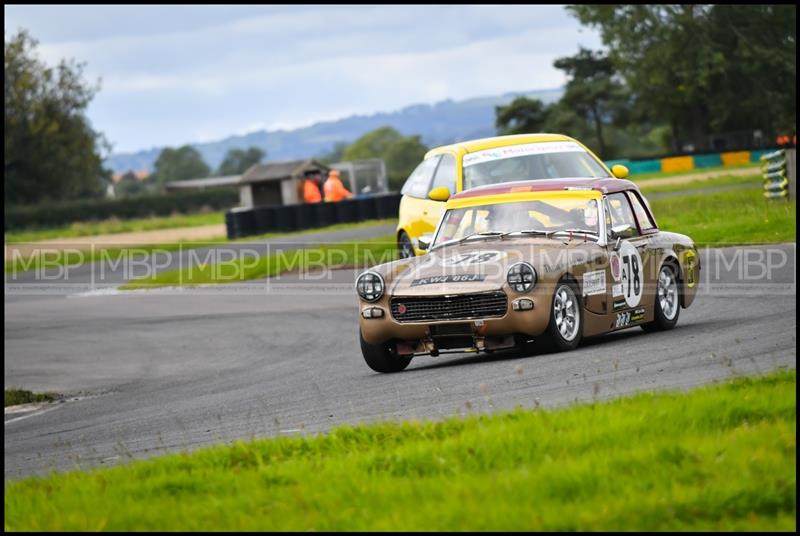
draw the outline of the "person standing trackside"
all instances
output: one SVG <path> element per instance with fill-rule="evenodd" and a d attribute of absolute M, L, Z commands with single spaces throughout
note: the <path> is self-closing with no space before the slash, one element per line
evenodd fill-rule
<path fill-rule="evenodd" d="M 323 185 L 325 200 L 327 202 L 337 202 L 351 197 L 354 195 L 345 188 L 339 177 L 339 171 L 334 169 L 329 171 L 328 178 Z"/>
<path fill-rule="evenodd" d="M 303 198 L 305 203 L 318 203 L 322 201 L 322 197 L 315 177 L 311 175 L 307 175 L 303 183 Z"/>

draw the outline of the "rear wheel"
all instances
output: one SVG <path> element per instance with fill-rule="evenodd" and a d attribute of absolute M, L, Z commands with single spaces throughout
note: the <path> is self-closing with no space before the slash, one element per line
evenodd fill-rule
<path fill-rule="evenodd" d="M 562 280 L 557 285 L 554 293 L 550 319 L 544 340 L 544 348 L 553 351 L 560 351 L 571 350 L 577 347 L 582 339 L 583 327 L 583 307 L 578 295 L 578 290 L 575 284 L 567 280 Z"/>
<path fill-rule="evenodd" d="M 396 354 L 393 347 L 390 343 L 376 344 L 372 344 L 364 340 L 363 335 L 359 329 L 360 343 L 363 357 L 368 366 L 373 370 L 377 372 L 386 373 L 399 372 L 405 369 L 411 361 L 412 357 L 404 357 Z"/>
<path fill-rule="evenodd" d="M 672 329 L 677 323 L 679 317 L 680 305 L 680 299 L 679 282 L 676 269 L 671 264 L 665 264 L 660 269 L 657 282 L 654 310 L 654 320 L 641 326 L 646 332 L 661 331 Z"/>
<path fill-rule="evenodd" d="M 415 251 L 411 240 L 405 232 L 401 231 L 398 236 L 398 247 L 400 254 L 400 258 L 410 258 L 415 257 Z"/>

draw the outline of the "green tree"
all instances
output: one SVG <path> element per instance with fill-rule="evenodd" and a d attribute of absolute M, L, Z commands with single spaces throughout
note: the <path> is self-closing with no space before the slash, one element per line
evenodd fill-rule
<path fill-rule="evenodd" d="M 422 160 L 428 149 L 421 141 L 419 136 L 404 136 L 389 126 L 376 129 L 363 135 L 346 148 L 342 156 L 344 160 L 354 160 L 374 158 L 380 158 L 384 160 L 387 170 L 387 177 L 390 189 L 397 190 L 401 187 L 412 171 Z"/>
<path fill-rule="evenodd" d="M 217 176 L 223 176 L 236 175 L 241 174 L 254 165 L 262 162 L 267 153 L 258 147 L 251 147 L 245 150 L 241 149 L 230 149 L 227 153 L 224 159 L 217 170 Z"/>
<path fill-rule="evenodd" d="M 116 196 L 123 197 L 135 195 L 143 193 L 149 190 L 149 177 L 140 181 L 133 172 L 128 171 L 120 179 L 114 186 L 114 192 Z"/>
<path fill-rule="evenodd" d="M 516 97 L 509 105 L 495 107 L 496 119 L 496 127 L 499 133 L 504 135 L 542 132 L 546 122 L 547 114 L 547 108 L 541 100 L 524 97 Z"/>
<path fill-rule="evenodd" d="M 4 42 L 5 125 L 5 204 L 11 204 L 102 196 L 110 180 L 111 172 L 103 167 L 103 156 L 110 149 L 102 135 L 92 129 L 84 113 L 100 85 L 88 85 L 83 79 L 84 64 L 63 60 L 55 67 L 48 66 L 37 58 L 35 51 L 38 42 L 23 29 Z"/>
<path fill-rule="evenodd" d="M 599 28 L 611 60 L 631 89 L 636 116 L 649 118 L 654 124 L 670 124 L 674 148 L 679 150 L 686 141 L 703 148 L 707 134 L 735 129 L 765 129 L 769 132 L 795 123 L 796 107 L 796 14 L 794 6 L 754 5 L 575 5 L 568 8 L 583 23 Z"/>
<path fill-rule="evenodd" d="M 339 162 L 343 160 L 344 153 L 348 146 L 348 143 L 343 141 L 339 141 L 334 143 L 334 145 L 330 151 L 322 154 L 316 159 L 324 164 L 330 164 Z"/>
<path fill-rule="evenodd" d="M 601 158 L 610 158 L 610 153 L 604 130 L 607 123 L 618 122 L 619 112 L 626 103 L 625 89 L 618 77 L 611 61 L 607 56 L 599 52 L 593 52 L 582 47 L 576 55 L 557 59 L 553 65 L 567 74 L 568 80 L 561 102 L 583 117 L 593 126 L 595 142 Z"/>
<path fill-rule="evenodd" d="M 203 160 L 199 152 L 189 145 L 185 145 L 177 149 L 171 148 L 166 148 L 162 150 L 154 165 L 154 172 L 150 178 L 157 184 L 162 185 L 167 182 L 184 180 L 198 178 L 204 178 L 210 176 L 210 168 Z"/>

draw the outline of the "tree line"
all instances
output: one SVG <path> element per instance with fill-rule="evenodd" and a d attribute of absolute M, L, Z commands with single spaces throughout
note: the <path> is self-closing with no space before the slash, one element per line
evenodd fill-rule
<path fill-rule="evenodd" d="M 553 64 L 567 75 L 566 91 L 558 102 L 547 106 L 535 99 L 519 98 L 496 110 L 496 126 L 501 133 L 550 131 L 569 134 L 582 140 L 606 159 L 669 152 L 715 150 L 713 139 L 730 133 L 761 134 L 762 139 L 772 141 L 778 135 L 796 132 L 796 10 L 794 5 L 573 5 L 566 8 L 583 24 L 599 30 L 606 51 L 593 51 L 581 48 L 576 55 L 557 59 Z"/>

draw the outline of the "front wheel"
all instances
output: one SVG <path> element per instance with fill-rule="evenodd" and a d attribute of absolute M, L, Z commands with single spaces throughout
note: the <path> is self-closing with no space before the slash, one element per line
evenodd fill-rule
<path fill-rule="evenodd" d="M 401 231 L 398 237 L 398 247 L 400 254 L 400 258 L 411 258 L 416 256 L 414 248 L 410 238 L 404 231 Z"/>
<path fill-rule="evenodd" d="M 557 351 L 571 350 L 577 347 L 582 339 L 583 327 L 583 311 L 582 304 L 578 296 L 577 287 L 571 281 L 561 280 L 556 286 L 553 298 L 550 319 L 546 333 L 545 346 L 548 350 Z"/>
<path fill-rule="evenodd" d="M 670 330 L 677 324 L 680 308 L 680 300 L 679 283 L 675 268 L 668 264 L 661 266 L 658 277 L 654 309 L 654 321 L 640 326 L 647 332 Z"/>
<path fill-rule="evenodd" d="M 399 372 L 405 369 L 411 361 L 412 357 L 404 357 L 396 354 L 392 347 L 389 343 L 377 344 L 372 344 L 364 340 L 363 335 L 359 329 L 360 343 L 363 357 L 368 366 L 376 372 L 387 373 Z"/>

